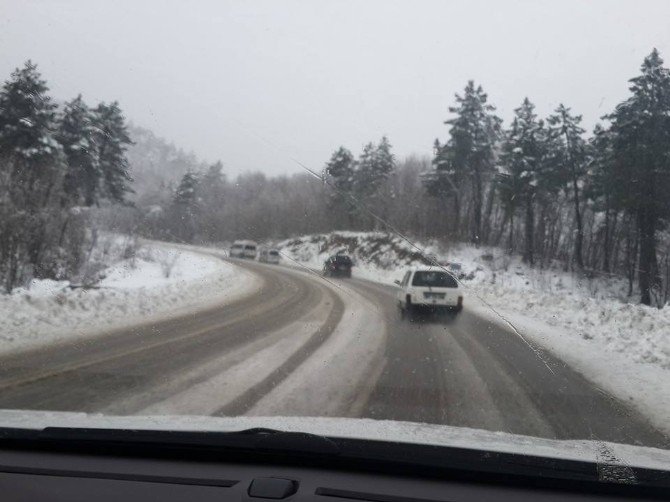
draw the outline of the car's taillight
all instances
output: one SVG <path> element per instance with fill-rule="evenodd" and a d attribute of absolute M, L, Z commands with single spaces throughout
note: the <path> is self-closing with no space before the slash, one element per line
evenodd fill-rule
<path fill-rule="evenodd" d="M 458 302 L 457 303 L 458 307 L 462 307 L 463 303 L 463 296 L 459 296 L 458 298 Z"/>

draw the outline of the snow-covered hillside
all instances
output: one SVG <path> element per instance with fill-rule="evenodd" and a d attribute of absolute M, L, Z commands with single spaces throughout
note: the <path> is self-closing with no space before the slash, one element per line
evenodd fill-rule
<path fill-rule="evenodd" d="M 107 260 L 108 266 L 99 271 L 92 287 L 82 288 L 65 281 L 35 280 L 26 288 L 18 288 L 10 295 L 0 295 L 0 351 L 4 352 L 78 337 L 83 337 L 110 329 L 150 320 L 158 316 L 175 314 L 196 306 L 201 307 L 210 303 L 226 301 L 251 292 L 257 287 L 255 279 L 246 272 L 213 256 L 152 242 L 144 242 L 128 256 L 128 244 L 123 237 L 111 236 L 101 241 L 94 254 L 98 260 Z"/>
<path fill-rule="evenodd" d="M 585 278 L 562 270 L 558 267 L 542 270 L 532 269 L 522 263 L 520 257 L 508 255 L 500 249 L 436 242 L 409 242 L 398 236 L 382 233 L 335 232 L 327 234 L 305 236 L 277 243 L 288 262 L 294 261 L 319 269 L 328 255 L 344 250 L 355 258 L 354 276 L 389 284 L 401 278 L 405 267 L 427 263 L 427 257 L 440 263 L 458 263 L 462 266 L 461 280 L 467 291 L 466 308 L 503 324 L 511 322 L 523 336 L 553 352 L 602 387 L 623 400 L 634 403 L 639 409 L 662 425 L 670 414 L 670 306 L 661 310 L 636 304 L 634 298 L 627 299 L 625 280 L 615 277 Z"/>

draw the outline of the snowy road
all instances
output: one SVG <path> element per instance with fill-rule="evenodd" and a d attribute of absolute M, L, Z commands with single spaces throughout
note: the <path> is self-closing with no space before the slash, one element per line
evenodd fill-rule
<path fill-rule="evenodd" d="M 264 281 L 260 292 L 235 302 L 177 318 L 117 331 L 106 336 L 0 357 L 0 408 L 80 411 L 122 414 L 290 415 L 364 417 L 437 423 L 561 439 L 590 439 L 668 447 L 670 441 L 634 412 L 599 389 L 556 358 L 529 345 L 513 331 L 465 309 L 456 319 L 400 321 L 394 307 L 393 288 L 361 280 L 327 281 L 308 271 L 235 261 Z"/>

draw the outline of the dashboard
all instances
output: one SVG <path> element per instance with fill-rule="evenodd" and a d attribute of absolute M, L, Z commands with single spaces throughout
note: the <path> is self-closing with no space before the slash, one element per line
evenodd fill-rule
<path fill-rule="evenodd" d="M 543 476 L 528 476 L 529 462 L 525 459 L 476 452 L 464 457 L 464 452 L 427 447 L 427 451 L 445 459 L 448 465 L 437 468 L 421 462 L 423 450 L 411 445 L 377 445 L 376 449 L 354 441 L 322 454 L 306 440 L 294 434 L 250 450 L 236 447 L 203 447 L 192 442 L 162 443 L 155 441 L 124 442 L 113 438 L 107 441 L 89 438 L 10 440 L 0 438 L 0 498 L 3 502 L 18 501 L 162 501 L 247 501 L 276 500 L 334 502 L 357 501 L 386 502 L 544 501 L 631 500 L 670 500 L 670 489 L 667 485 L 667 474 L 655 472 L 646 473 L 648 483 L 641 485 L 597 482 L 590 478 L 591 470 L 578 462 L 560 466 L 562 475 L 548 474 L 550 465 L 545 463 Z M 502 464 L 505 472 L 488 469 L 486 458 Z M 357 449 L 372 451 L 374 458 L 365 460 L 355 454 Z M 293 440 L 298 447 L 296 452 L 288 451 Z M 477 459 L 483 459 L 479 469 L 476 465 Z"/>

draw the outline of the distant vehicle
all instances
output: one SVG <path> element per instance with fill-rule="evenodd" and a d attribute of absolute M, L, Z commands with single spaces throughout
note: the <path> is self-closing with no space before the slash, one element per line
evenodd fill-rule
<path fill-rule="evenodd" d="M 457 273 L 462 271 L 462 265 L 459 263 L 453 262 L 451 262 L 447 264 L 447 268 L 449 271 Z"/>
<path fill-rule="evenodd" d="M 323 274 L 324 276 L 339 277 L 352 277 L 353 260 L 347 255 L 343 254 L 337 254 L 328 258 L 324 264 Z"/>
<path fill-rule="evenodd" d="M 261 248 L 258 254 L 258 261 L 260 262 L 267 263 L 276 264 L 280 263 L 280 254 L 278 250 L 273 248 Z"/>
<path fill-rule="evenodd" d="M 463 305 L 463 293 L 456 278 L 450 273 L 435 267 L 419 267 L 408 270 L 401 281 L 395 281 L 399 288 L 397 295 L 398 306 L 402 317 L 411 312 L 419 309 L 461 312 Z"/>
<path fill-rule="evenodd" d="M 229 256 L 236 258 L 249 258 L 253 259 L 256 257 L 257 249 L 257 243 L 253 241 L 249 240 L 238 240 L 233 243 L 230 250 Z"/>

